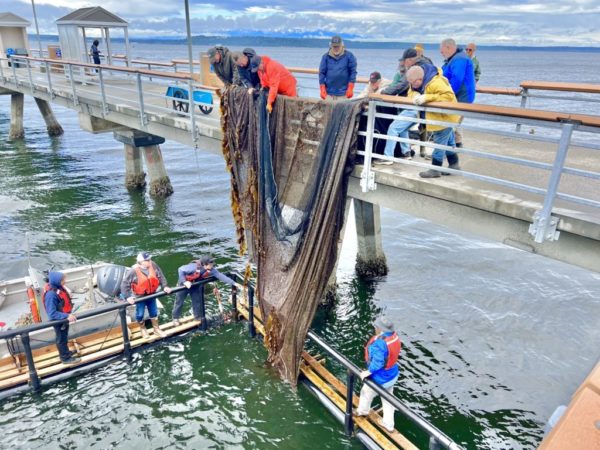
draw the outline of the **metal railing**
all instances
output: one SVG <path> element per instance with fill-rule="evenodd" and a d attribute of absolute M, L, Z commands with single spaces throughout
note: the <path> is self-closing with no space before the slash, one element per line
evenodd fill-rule
<path fill-rule="evenodd" d="M 566 166 L 565 163 L 570 146 L 575 145 L 598 151 L 600 145 L 586 140 L 577 140 L 572 138 L 574 133 L 600 135 L 600 118 L 593 116 L 573 115 L 523 110 L 514 108 L 486 107 L 473 105 L 436 103 L 426 107 L 416 106 L 406 99 L 376 95 L 371 98 L 368 105 L 366 130 L 357 133 L 366 138 L 364 151 L 357 152 L 364 157 L 364 164 L 361 176 L 361 186 L 363 193 L 377 188 L 372 166 L 373 160 L 382 159 L 405 165 L 435 170 L 444 174 L 460 175 L 464 177 L 530 193 L 543 197 L 543 206 L 535 216 L 529 231 L 537 243 L 558 239 L 560 233 L 556 230 L 558 223 L 558 218 L 552 216 L 552 209 L 556 199 L 597 209 L 600 208 L 600 200 L 559 192 L 559 185 L 562 174 L 567 174 L 589 179 L 600 180 L 600 173 Z M 466 147 L 455 148 L 448 145 L 441 145 L 425 140 L 390 136 L 375 131 L 375 122 L 376 118 L 397 119 L 415 124 L 426 124 L 480 131 L 490 134 L 555 143 L 557 147 L 553 162 L 549 163 L 502 154 L 488 152 L 482 149 Z M 373 153 L 375 139 L 397 142 L 429 148 L 455 152 L 476 158 L 491 160 L 527 168 L 541 169 L 551 173 L 546 188 L 473 172 L 452 169 L 400 158 L 395 158 Z M 459 115 L 493 123 L 490 127 L 485 127 L 429 120 L 419 117 L 425 112 L 430 112 Z M 497 123 L 528 123 L 540 128 L 554 130 L 560 134 L 556 137 L 531 136 L 520 133 L 500 130 Z M 416 117 L 388 114 L 377 111 L 377 107 L 389 107 L 416 111 Z"/>
<path fill-rule="evenodd" d="M 202 112 L 200 107 L 206 110 L 219 107 L 219 99 L 215 94 L 218 89 L 199 84 L 186 73 L 162 72 L 137 68 L 100 65 L 12 55 L 9 59 L 0 57 L 0 78 L 7 88 L 26 89 L 33 95 L 46 94 L 52 99 L 61 96 L 78 108 L 83 103 L 100 107 L 101 118 L 110 120 L 110 115 L 116 112 L 124 113 L 123 106 L 130 107 L 126 113 L 138 116 L 140 129 L 145 130 L 150 121 L 155 121 L 166 115 L 174 115 L 188 124 L 184 128 L 191 132 L 193 143 L 197 143 L 198 135 L 197 124 L 200 119 L 215 127 L 220 127 L 218 119 Z M 214 103 L 195 101 L 193 93 L 199 91 L 210 94 Z M 11 68 L 3 67 L 2 61 L 8 61 Z M 167 91 L 170 87 L 175 94 L 167 96 Z"/>
<path fill-rule="evenodd" d="M 51 328 L 64 323 L 69 323 L 68 319 L 51 321 L 35 324 L 0 332 L 0 340 L 7 340 L 18 337 L 20 338 L 26 358 L 29 375 L 29 381 L 32 391 L 38 391 L 41 387 L 41 381 L 36 369 L 30 341 L 30 334 L 37 331 Z M 117 311 L 120 317 L 120 321 L 123 344 L 123 354 L 127 361 L 131 362 L 132 350 L 128 331 L 126 309 L 132 305 L 125 301 L 115 303 L 80 313 L 76 314 L 78 320 L 84 319 L 112 312 Z M 176 293 L 187 288 L 184 286 L 180 286 L 171 289 L 169 293 L 162 291 L 154 294 L 136 298 L 134 305 L 140 302 L 151 299 L 158 298 Z M 217 280 L 214 276 L 192 283 L 192 286 L 199 286 Z M 200 329 L 205 331 L 207 327 L 207 323 L 204 308 L 201 308 L 201 320 Z M 232 296 L 235 306 L 237 295 L 236 290 L 233 290 Z"/>

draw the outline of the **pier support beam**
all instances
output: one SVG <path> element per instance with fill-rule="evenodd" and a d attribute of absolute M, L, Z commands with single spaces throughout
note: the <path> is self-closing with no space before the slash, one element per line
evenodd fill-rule
<path fill-rule="evenodd" d="M 15 93 L 11 95 L 11 118 L 9 134 L 9 139 L 11 140 L 20 139 L 24 139 L 23 113 L 24 115 L 24 95 L 20 93 Z"/>
<path fill-rule="evenodd" d="M 139 189 L 144 188 L 146 184 L 145 177 L 145 173 L 143 170 L 143 161 L 140 147 L 136 147 L 128 144 L 124 144 L 125 150 L 125 186 L 129 189 Z"/>
<path fill-rule="evenodd" d="M 164 138 L 134 130 L 127 130 L 125 131 L 119 131 L 114 133 L 115 139 L 125 144 L 126 173 L 126 186 L 136 188 L 142 187 L 146 184 L 145 177 L 142 167 L 141 153 L 143 152 L 147 168 L 147 173 L 150 179 L 149 188 L 149 194 L 154 197 L 169 197 L 173 192 L 173 188 L 165 168 L 164 163 L 159 145 L 165 142 Z"/>
<path fill-rule="evenodd" d="M 162 197 L 164 198 L 170 196 L 174 191 L 164 165 L 164 161 L 162 155 L 159 145 L 143 146 L 148 173 L 150 179 L 149 194 L 154 197 Z"/>
<path fill-rule="evenodd" d="M 64 132 L 61 126 L 56 119 L 49 103 L 43 99 L 35 98 L 35 100 L 39 110 L 43 117 L 47 127 L 47 131 L 49 136 L 61 136 Z"/>
<path fill-rule="evenodd" d="M 358 255 L 357 253 L 356 272 L 361 277 L 368 278 L 382 276 L 388 274 L 388 268 L 382 244 L 380 214 L 380 207 L 371 203 L 354 199 L 354 209 L 357 233 Z"/>
<path fill-rule="evenodd" d="M 321 302 L 322 306 L 330 307 L 334 306 L 338 287 L 337 280 L 337 271 L 346 229 L 346 225 L 350 209 L 352 202 L 352 198 L 346 197 L 345 207 L 342 228 L 338 239 L 337 250 L 337 257 L 336 262 L 331 274 Z"/>

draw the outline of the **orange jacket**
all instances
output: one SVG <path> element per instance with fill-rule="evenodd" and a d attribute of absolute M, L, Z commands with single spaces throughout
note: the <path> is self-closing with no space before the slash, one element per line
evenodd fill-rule
<path fill-rule="evenodd" d="M 281 94 L 292 97 L 296 97 L 297 95 L 296 86 L 297 82 L 294 76 L 281 64 L 267 56 L 261 56 L 261 60 L 263 64 L 263 70 L 259 70 L 258 73 L 262 87 L 269 88 L 268 104 L 271 105 L 275 100 L 277 94 Z"/>

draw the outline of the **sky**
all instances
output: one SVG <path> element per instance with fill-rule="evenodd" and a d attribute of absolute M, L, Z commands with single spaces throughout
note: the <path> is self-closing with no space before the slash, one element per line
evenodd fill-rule
<path fill-rule="evenodd" d="M 462 43 L 474 41 L 482 45 L 571 46 L 600 47 L 600 0 L 549 0 L 529 1 L 507 0 L 406 0 L 396 1 L 374 0 L 296 0 L 292 1 L 268 0 L 261 2 L 250 0 L 220 0 L 214 3 L 190 0 L 192 35 L 250 35 L 326 37 L 340 33 L 344 38 L 358 40 L 439 43 L 443 38 L 451 37 Z M 98 2 L 79 0 L 35 0 L 41 34 L 57 34 L 55 20 L 80 7 L 101 6 L 129 22 L 129 35 L 136 37 L 185 37 L 184 0 L 105 0 Z M 31 0 L 0 0 L 0 12 L 10 11 L 33 22 Z M 29 33 L 36 32 L 32 24 Z"/>

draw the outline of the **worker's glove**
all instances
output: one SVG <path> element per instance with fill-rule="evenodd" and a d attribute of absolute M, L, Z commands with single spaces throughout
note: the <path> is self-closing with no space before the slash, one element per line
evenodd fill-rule
<path fill-rule="evenodd" d="M 324 100 L 326 99 L 327 95 L 326 86 L 323 84 L 321 84 L 320 87 L 320 98 Z"/>
<path fill-rule="evenodd" d="M 413 98 L 413 103 L 416 105 L 422 105 L 426 103 L 426 95 L 422 94 L 423 95 L 417 95 L 417 96 Z"/>
<path fill-rule="evenodd" d="M 353 96 L 354 83 L 350 82 L 349 84 L 348 82 L 348 88 L 347 86 L 346 94 L 345 94 L 347 98 L 352 98 Z"/>
<path fill-rule="evenodd" d="M 267 104 L 266 109 L 269 114 L 273 113 L 272 112 L 272 106 L 271 104 Z"/>

